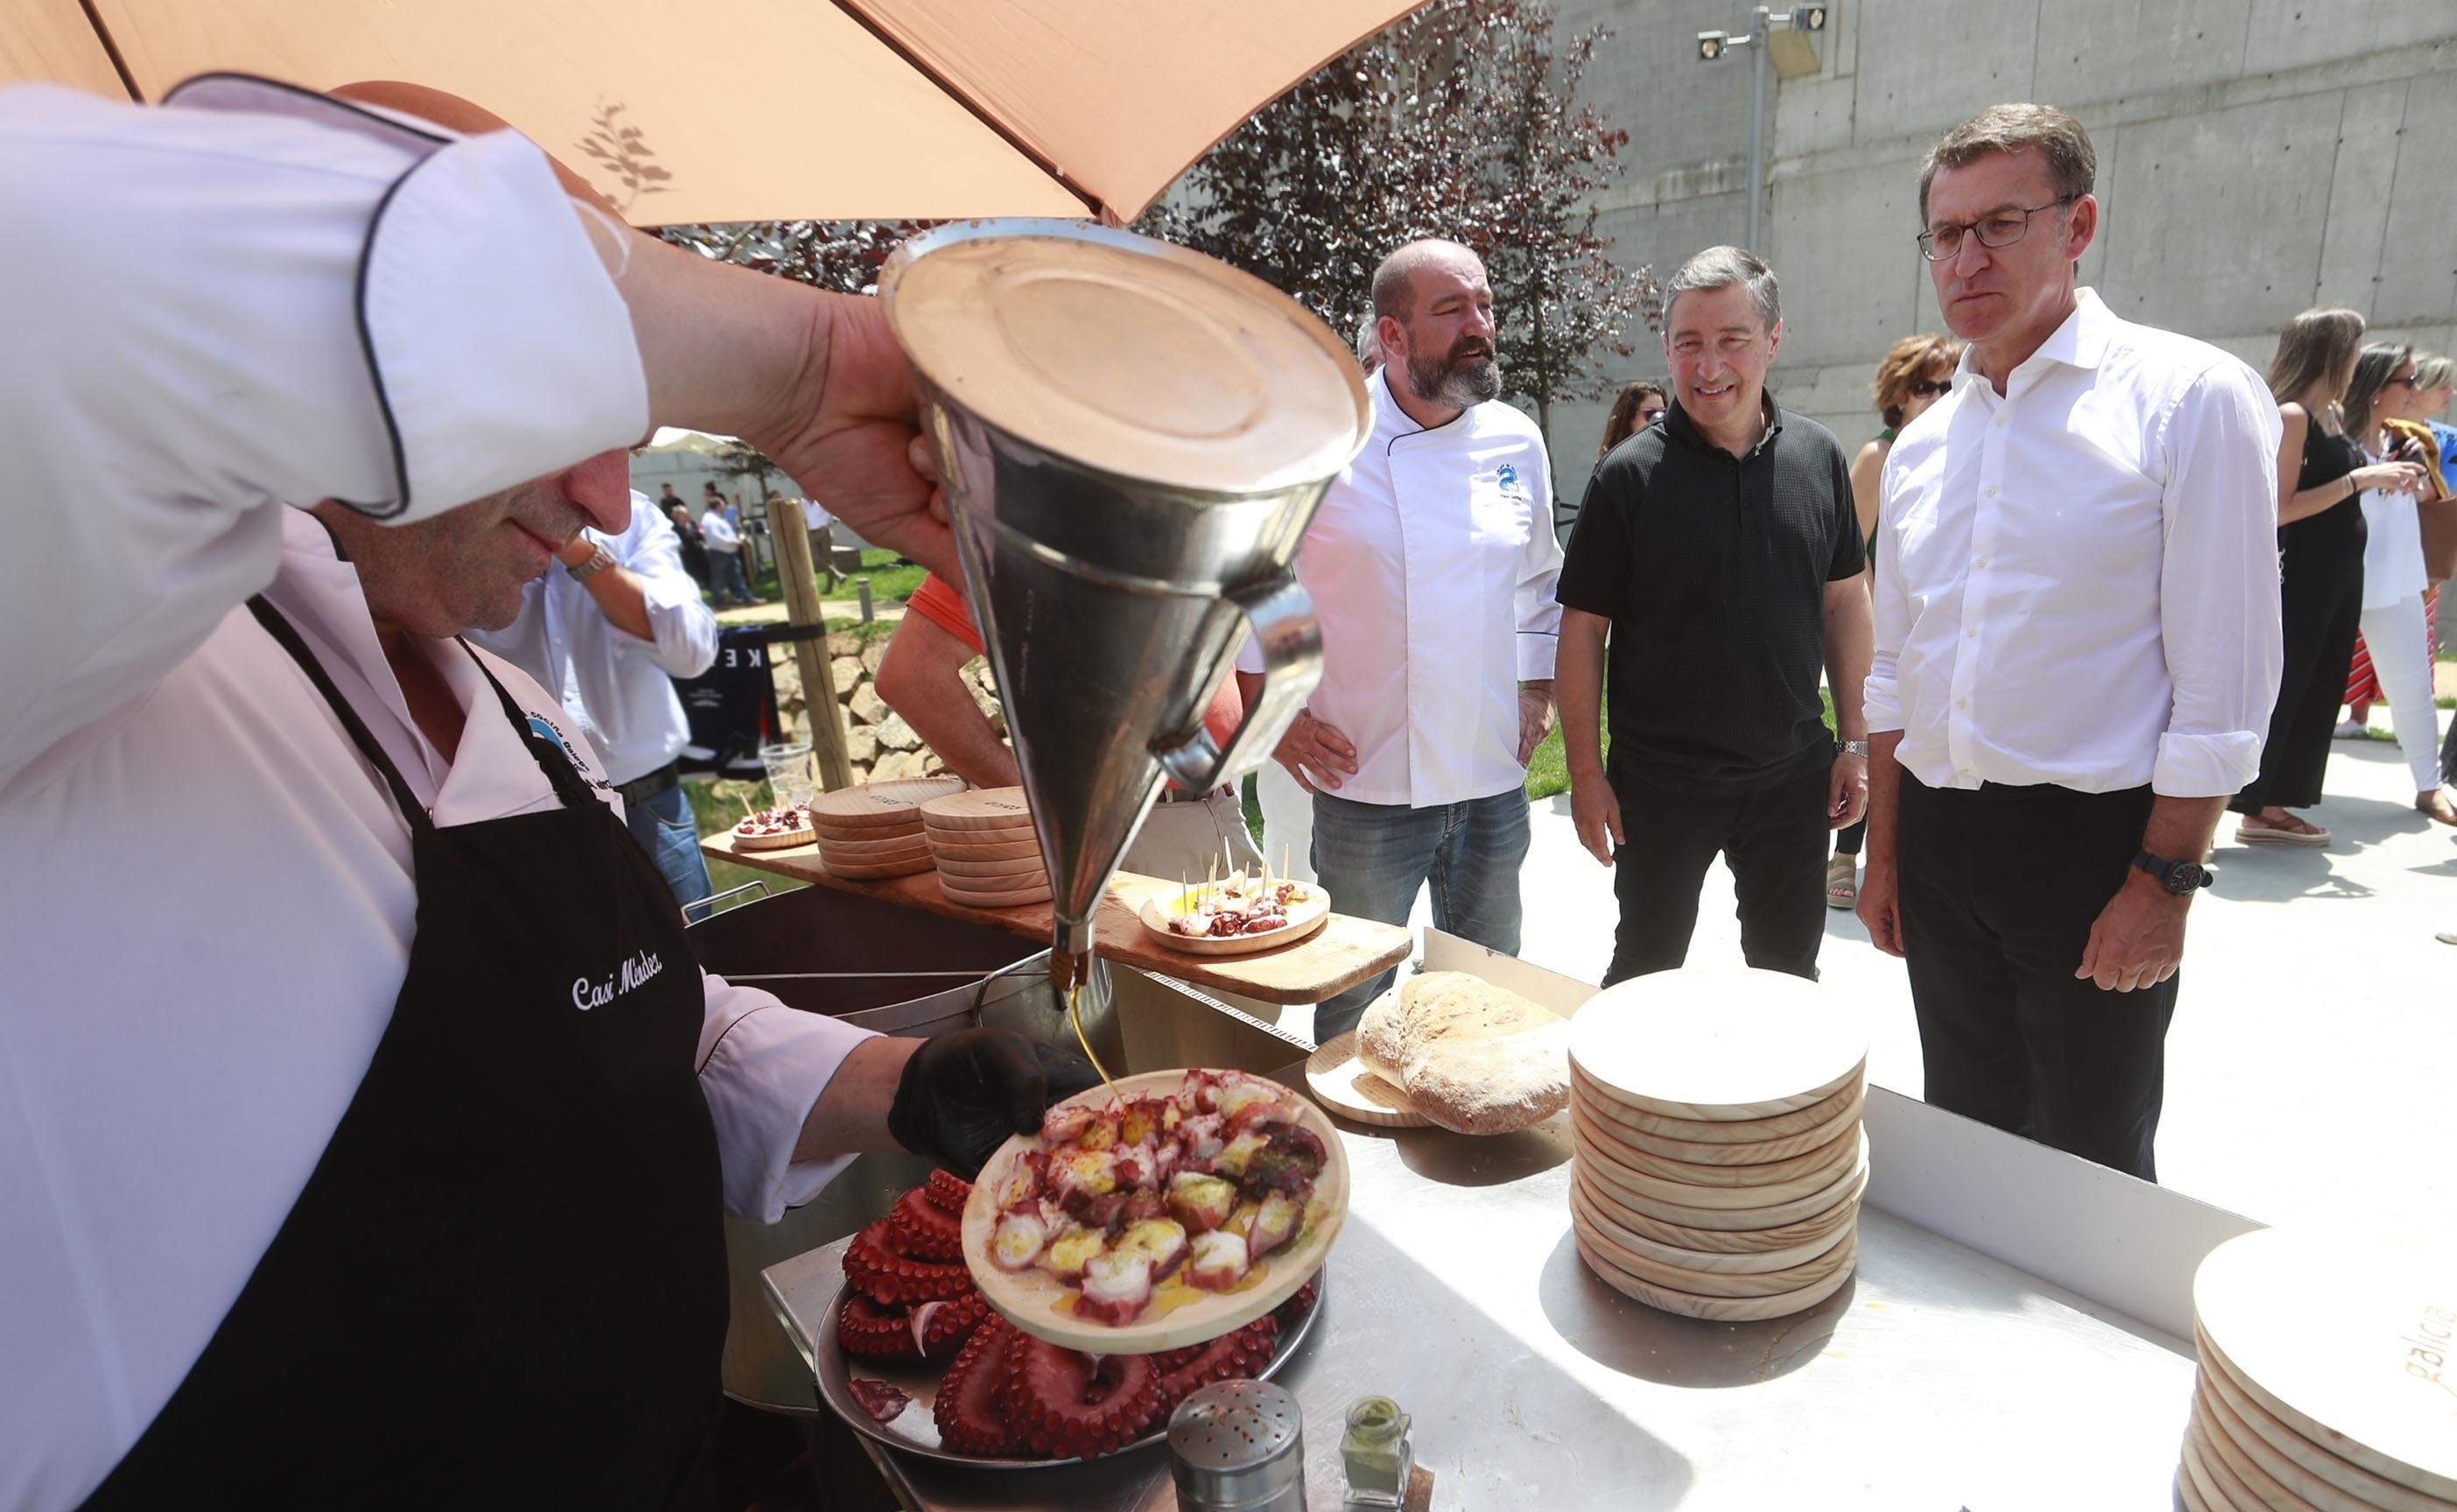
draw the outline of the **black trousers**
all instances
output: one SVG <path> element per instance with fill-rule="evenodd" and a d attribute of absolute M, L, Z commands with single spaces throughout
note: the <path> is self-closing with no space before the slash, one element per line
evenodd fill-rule
<path fill-rule="evenodd" d="M 2343 698 L 2362 608 L 2364 531 L 2358 528 L 2322 535 L 2302 528 L 2326 523 L 2316 518 L 2288 527 L 2281 587 L 2282 652 L 2281 683 L 2256 780 L 2227 805 L 2234 812 L 2252 816 L 2267 805 L 2297 809 L 2320 803 L 2333 732 Z"/>
<path fill-rule="evenodd" d="M 1906 772 L 1901 779 L 1897 867 L 1903 935 L 1924 1061 L 1926 1102 L 2143 1178 L 2155 1181 L 2154 1141 L 2163 1097 L 2163 1046 L 2181 977 L 2125 994 L 2075 978 L 2096 918 L 2127 879 L 2153 803 L 2150 788 L 2095 795 L 2051 786 L 1931 790 Z"/>
<path fill-rule="evenodd" d="M 1830 830 L 1826 814 L 1829 768 L 1821 766 L 1765 788 L 1723 797 L 1662 785 L 1623 772 L 1611 777 L 1628 841 L 1617 852 L 1614 887 L 1620 909 L 1614 949 L 1603 984 L 1683 965 L 1692 934 L 1704 873 L 1718 853 L 1724 855 L 1734 877 L 1744 952 L 1748 965 L 1814 979 L 1827 912 L 1822 888 Z"/>

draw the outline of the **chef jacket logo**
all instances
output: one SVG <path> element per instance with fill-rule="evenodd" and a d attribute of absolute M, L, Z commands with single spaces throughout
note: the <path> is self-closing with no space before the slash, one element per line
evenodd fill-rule
<path fill-rule="evenodd" d="M 596 775 L 571 743 L 551 721 L 532 712 L 527 717 L 527 725 L 534 734 L 560 748 L 575 773 L 595 787 L 605 791 L 610 783 Z"/>
<path fill-rule="evenodd" d="M 575 979 L 570 988 L 573 1006 L 584 1012 L 602 1006 L 659 975 L 664 968 L 661 958 L 656 952 L 643 950 L 620 963 L 617 972 L 598 982 L 585 976 Z"/>

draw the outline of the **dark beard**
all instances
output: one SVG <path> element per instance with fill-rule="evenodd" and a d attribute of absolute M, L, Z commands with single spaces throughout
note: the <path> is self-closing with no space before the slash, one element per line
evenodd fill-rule
<path fill-rule="evenodd" d="M 1497 359 L 1461 359 L 1455 354 L 1441 358 L 1420 359 L 1412 354 L 1407 362 L 1409 383 L 1415 396 L 1426 402 L 1462 409 L 1498 398 L 1503 383 Z"/>

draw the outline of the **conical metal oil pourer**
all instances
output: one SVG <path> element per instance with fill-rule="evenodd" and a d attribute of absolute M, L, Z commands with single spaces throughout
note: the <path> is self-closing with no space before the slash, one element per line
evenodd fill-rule
<path fill-rule="evenodd" d="M 952 507 L 968 601 L 987 647 L 1054 894 L 1053 976 L 1070 987 L 1089 966 L 1098 904 L 1120 858 L 1165 778 L 1199 792 L 1228 784 L 1264 762 L 1319 678 L 1320 640 L 1311 604 L 1292 575 L 1294 554 L 1327 486 L 1370 432 L 1370 406 L 1353 359 L 1318 319 L 1261 281 L 1187 249 L 1077 221 L 1007 220 L 944 226 L 903 244 L 885 267 L 879 292 L 891 323 L 920 375 L 923 417 Z M 1264 681 L 1237 731 L 1224 742 L 1203 728 L 1202 714 L 1236 654 L 1245 631 L 1260 650 Z"/>

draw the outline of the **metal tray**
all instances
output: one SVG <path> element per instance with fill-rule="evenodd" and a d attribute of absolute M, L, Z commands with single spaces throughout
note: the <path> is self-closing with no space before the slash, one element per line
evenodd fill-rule
<path fill-rule="evenodd" d="M 941 1448 L 930 1411 L 943 1368 L 909 1361 L 859 1361 L 864 1377 L 883 1380 L 910 1396 L 912 1401 L 892 1422 L 881 1424 L 860 1406 L 849 1387 L 855 1363 L 838 1345 L 836 1323 L 847 1287 L 840 1287 L 830 1301 L 815 1350 L 815 1370 L 819 1398 L 856 1431 L 890 1448 L 944 1463 L 981 1469 L 1027 1469 L 1080 1463 L 1076 1459 L 1015 1459 L 971 1456 Z M 1327 1264 L 1314 1274 L 1315 1302 L 1292 1329 L 1283 1336 L 1259 1376 L 1271 1378 L 1305 1342 L 1329 1302 Z M 1165 1422 L 1118 1453 L 1122 1454 L 1161 1442 L 1167 1434 Z"/>

